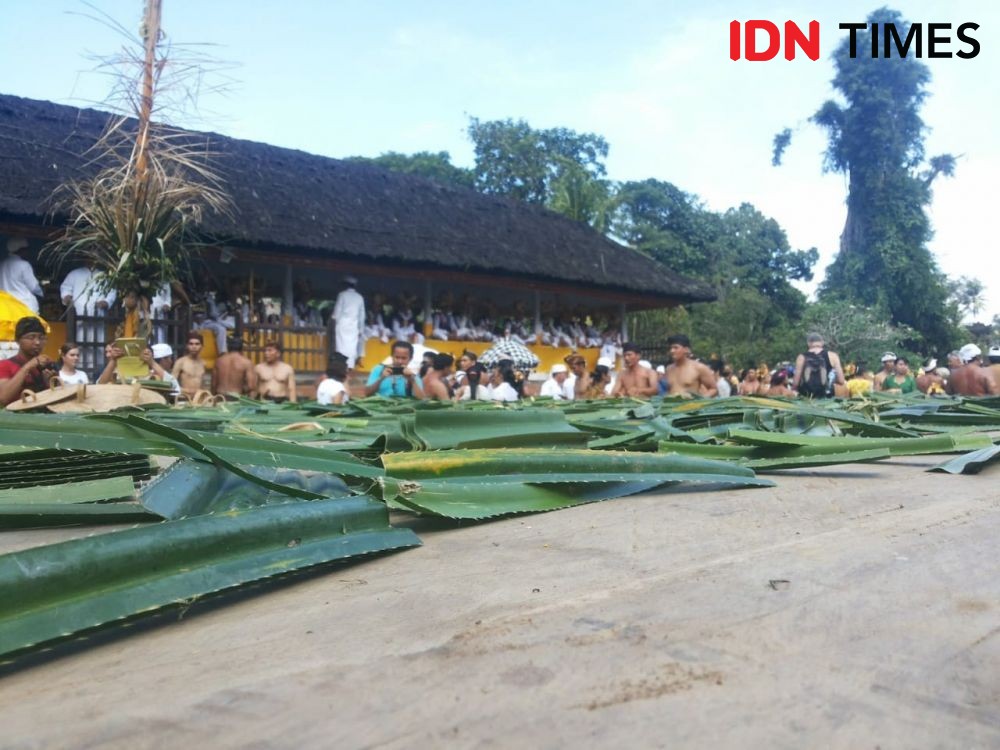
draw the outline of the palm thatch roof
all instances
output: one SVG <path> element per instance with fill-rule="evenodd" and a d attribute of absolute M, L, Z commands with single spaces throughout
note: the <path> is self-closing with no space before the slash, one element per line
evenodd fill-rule
<path fill-rule="evenodd" d="M 226 243 L 278 252 L 417 268 L 435 268 L 529 279 L 541 279 L 632 296 L 639 295 L 661 305 L 714 299 L 711 290 L 701 283 L 679 275 L 641 253 L 608 240 L 585 225 L 540 208 L 359 163 L 338 160 L 271 145 L 192 131 L 192 137 L 203 139 L 218 156 L 212 167 L 224 176 L 236 210 L 234 217 L 208 216 L 202 228 L 207 235 Z M 98 168 L 88 159 L 87 152 L 104 130 L 110 117 L 107 113 L 0 94 L 0 222 L 42 224 L 52 207 L 52 195 L 63 182 L 84 177 Z"/>

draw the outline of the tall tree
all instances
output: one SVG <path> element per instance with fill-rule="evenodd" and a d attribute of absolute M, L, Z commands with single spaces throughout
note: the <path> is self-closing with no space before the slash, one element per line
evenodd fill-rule
<path fill-rule="evenodd" d="M 852 58 L 847 37 L 834 52 L 836 73 L 832 84 L 843 99 L 826 101 L 810 119 L 827 131 L 828 141 L 824 169 L 848 175 L 847 218 L 836 258 L 828 268 L 820 290 L 822 298 L 846 300 L 888 310 L 893 323 L 909 326 L 917 333 L 911 347 L 942 350 L 952 342 L 955 330 L 948 314 L 946 282 L 927 246 L 932 231 L 925 210 L 931 199 L 931 184 L 936 176 L 953 174 L 955 160 L 949 154 L 925 160 L 924 141 L 925 127 L 920 115 L 930 74 L 926 65 L 911 55 L 873 58 L 864 53 Z M 868 23 L 893 24 L 903 39 L 911 27 L 897 11 L 881 8 L 869 16 Z M 791 141 L 788 129 L 774 139 L 774 163 L 780 163 L 781 154 Z M 871 50 L 871 25 L 857 34 L 857 50 Z"/>
<path fill-rule="evenodd" d="M 473 187 L 473 174 L 471 170 L 458 167 L 452 164 L 449 152 L 445 151 L 435 152 L 419 152 L 410 154 L 388 151 L 377 157 L 365 157 L 361 156 L 347 157 L 347 161 L 367 163 L 401 173 L 418 175 L 445 184 L 469 188 Z"/>
<path fill-rule="evenodd" d="M 553 202 L 560 180 L 587 178 L 597 180 L 604 179 L 606 172 L 604 161 L 608 153 L 608 144 L 602 136 L 588 133 L 578 133 L 568 128 L 534 129 L 524 120 L 510 120 L 483 121 L 471 117 L 467 132 L 475 147 L 475 186 L 483 193 L 509 196 L 526 203 L 549 205 Z"/>
<path fill-rule="evenodd" d="M 718 239 L 721 229 L 718 216 L 706 210 L 695 195 L 687 193 L 670 183 L 654 179 L 623 183 L 618 190 L 612 232 L 636 248 L 646 253 L 679 273 L 705 278 L 709 269 L 718 265 Z"/>
<path fill-rule="evenodd" d="M 784 231 L 775 220 L 764 215 L 747 202 L 720 215 L 704 207 L 696 196 L 686 193 L 670 183 L 650 179 L 622 184 L 616 199 L 618 206 L 612 231 L 635 247 L 649 254 L 675 271 L 709 281 L 722 298 L 736 287 L 754 290 L 777 307 L 782 314 L 800 316 L 805 303 L 805 296 L 791 285 L 792 280 L 810 280 L 818 254 L 815 248 L 803 251 L 791 249 Z"/>

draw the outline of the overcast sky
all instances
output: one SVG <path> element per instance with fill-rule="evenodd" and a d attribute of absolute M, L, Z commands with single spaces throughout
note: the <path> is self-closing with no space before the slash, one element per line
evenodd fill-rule
<path fill-rule="evenodd" d="M 836 251 L 845 215 L 846 180 L 821 173 L 825 136 L 807 120 L 832 93 L 830 54 L 844 35 L 836 24 L 863 20 L 879 3 L 848 0 L 827 11 L 814 2 L 699 2 L 555 0 L 470 3 L 437 1 L 375 3 L 326 1 L 164 0 L 163 28 L 174 43 L 210 43 L 212 55 L 234 64 L 229 94 L 202 96 L 200 118 L 177 123 L 330 156 L 448 150 L 459 165 L 471 165 L 472 148 L 464 132 L 469 118 L 523 118 L 536 128 L 562 126 L 603 135 L 609 142 L 608 175 L 615 180 L 658 178 L 699 196 L 717 211 L 748 201 L 781 223 L 794 247 L 820 249 L 819 278 Z M 913 22 L 978 23 L 981 51 L 977 59 L 927 59 L 933 77 L 922 116 L 929 127 L 926 152 L 961 154 L 955 178 L 938 180 L 930 213 L 936 235 L 931 246 L 946 274 L 979 277 L 987 284 L 988 302 L 980 320 L 1000 313 L 1000 260 L 995 245 L 1000 148 L 996 134 L 1000 118 L 1000 4 L 982 1 L 933 2 L 903 0 L 889 4 Z M 87 54 L 110 54 L 120 46 L 120 37 L 90 17 L 96 12 L 77 0 L 1 0 L 0 92 L 70 104 L 96 103 L 107 95 L 108 78 L 95 73 Z M 728 60 L 728 23 L 749 18 L 821 22 L 821 59 L 754 63 Z M 138 28 L 142 0 L 93 0 L 92 5 L 130 29 Z M 770 166 L 772 137 L 786 126 L 796 130 L 782 168 Z"/>

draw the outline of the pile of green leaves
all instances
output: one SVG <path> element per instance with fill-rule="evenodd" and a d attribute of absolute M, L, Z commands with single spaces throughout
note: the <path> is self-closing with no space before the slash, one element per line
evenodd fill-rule
<path fill-rule="evenodd" d="M 368 398 L 331 409 L 314 404 L 272 405 L 247 400 L 218 407 L 129 409 L 106 415 L 0 414 L 0 529 L 30 526 L 137 523 L 141 526 L 0 556 L 0 655 L 13 653 L 225 589 L 350 557 L 420 544 L 412 530 L 390 526 L 390 510 L 467 520 L 558 509 L 684 483 L 716 488 L 773 486 L 757 473 L 929 453 L 963 453 L 937 469 L 954 473 L 980 471 L 1000 456 L 990 433 L 1000 430 L 1000 399 L 963 400 L 875 396 L 872 400 L 822 404 L 759 398 L 459 405 Z"/>

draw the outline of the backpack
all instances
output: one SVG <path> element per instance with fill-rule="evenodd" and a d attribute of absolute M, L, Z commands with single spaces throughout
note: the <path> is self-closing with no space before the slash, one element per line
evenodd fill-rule
<path fill-rule="evenodd" d="M 804 353 L 804 358 L 802 374 L 798 388 L 800 395 L 813 398 L 821 398 L 830 396 L 829 374 L 833 370 L 827 353 L 825 349 L 819 352 L 808 351 Z"/>

